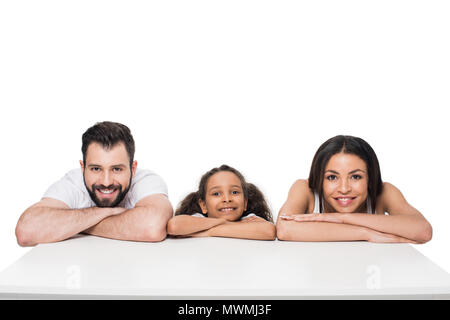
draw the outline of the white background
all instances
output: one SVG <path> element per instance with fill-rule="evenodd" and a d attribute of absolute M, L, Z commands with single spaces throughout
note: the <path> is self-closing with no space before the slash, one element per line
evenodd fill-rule
<path fill-rule="evenodd" d="M 445 108 L 450 106 L 450 6 L 447 1 L 168 1 L 89 1 L 0 1 L 0 60 L 1 154 L 0 271 L 31 249 L 16 245 L 14 230 L 19 215 L 29 206 L 38 201 L 49 185 L 80 164 L 82 133 L 97 121 L 110 120 L 129 125 L 136 141 L 138 166 L 155 171 L 167 181 L 171 203 L 176 206 L 185 194 L 195 189 L 202 174 L 213 167 L 226 163 L 237 168 L 266 194 L 275 218 L 293 182 L 299 178 L 307 178 L 312 157 L 321 143 L 338 133 L 360 136 L 371 144 L 379 157 L 383 179 L 397 186 L 411 204 L 421 211 L 434 227 L 433 241 L 414 247 L 449 272 L 450 256 L 448 252 L 450 219 L 446 204 L 449 191 L 448 117 Z"/>

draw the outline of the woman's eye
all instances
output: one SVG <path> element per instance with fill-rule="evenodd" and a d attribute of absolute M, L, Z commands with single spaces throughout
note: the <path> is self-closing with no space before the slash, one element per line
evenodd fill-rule
<path fill-rule="evenodd" d="M 357 180 L 362 179 L 362 176 L 360 175 L 353 175 L 352 178 L 353 179 Z"/>
<path fill-rule="evenodd" d="M 337 179 L 337 176 L 335 175 L 330 175 L 326 177 L 326 179 L 332 181 Z"/>

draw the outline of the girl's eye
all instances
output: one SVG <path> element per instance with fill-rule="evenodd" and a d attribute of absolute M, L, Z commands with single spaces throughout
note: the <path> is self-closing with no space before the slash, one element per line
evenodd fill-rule
<path fill-rule="evenodd" d="M 221 193 L 217 192 L 212 193 L 213 196 L 217 196 Z"/>
<path fill-rule="evenodd" d="M 237 191 L 232 191 L 232 194 L 239 194 L 241 192 Z"/>
<path fill-rule="evenodd" d="M 336 180 L 337 178 L 337 176 L 335 175 L 328 175 L 326 178 L 327 180 L 332 181 Z"/>

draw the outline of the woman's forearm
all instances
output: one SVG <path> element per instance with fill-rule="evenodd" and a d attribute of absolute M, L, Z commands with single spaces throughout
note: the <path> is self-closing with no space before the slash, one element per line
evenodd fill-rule
<path fill-rule="evenodd" d="M 368 241 L 368 230 L 364 227 L 340 223 L 320 222 L 299 222 L 287 220 L 280 220 L 277 223 L 277 236 L 278 240 L 315 242 L 326 241 Z"/>
<path fill-rule="evenodd" d="M 419 243 L 423 243 L 429 241 L 432 236 L 432 230 L 431 226 L 422 216 L 405 214 L 399 215 L 370 215 L 363 213 L 352 213 L 348 214 L 337 214 L 342 216 L 342 222 L 346 224 L 365 227 L 381 232 L 395 235 L 415 241 Z"/>

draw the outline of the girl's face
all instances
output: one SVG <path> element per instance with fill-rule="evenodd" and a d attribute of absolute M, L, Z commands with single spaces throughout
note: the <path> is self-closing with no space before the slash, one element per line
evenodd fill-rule
<path fill-rule="evenodd" d="M 324 201 L 324 212 L 335 212 L 344 213 L 363 212 L 367 210 L 366 205 L 366 201 L 368 194 L 368 177 L 366 164 L 361 158 L 353 154 L 339 153 L 332 156 L 328 162 L 325 168 L 323 187 Z"/>
<path fill-rule="evenodd" d="M 206 187 L 206 194 L 205 201 L 200 200 L 199 203 L 203 213 L 208 215 L 208 217 L 217 218 L 224 218 L 229 221 L 234 221 L 238 220 L 246 209 L 247 201 L 244 197 L 244 195 L 240 179 L 233 173 L 228 171 L 227 171 L 220 171 L 211 176 L 208 180 Z"/>

